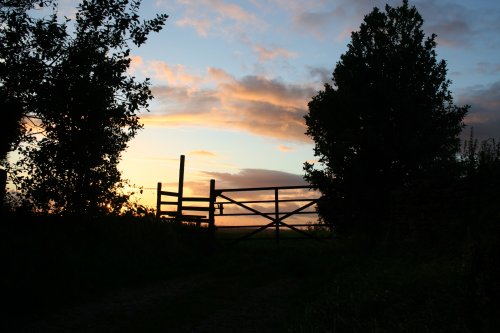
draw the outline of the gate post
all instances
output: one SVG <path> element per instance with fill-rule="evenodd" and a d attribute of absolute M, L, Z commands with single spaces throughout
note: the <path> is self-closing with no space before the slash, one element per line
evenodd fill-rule
<path fill-rule="evenodd" d="M 211 178 L 210 183 L 210 191 L 209 212 L 209 230 L 212 232 L 216 231 L 215 230 L 215 203 L 216 199 L 215 190 L 215 180 Z"/>
<path fill-rule="evenodd" d="M 156 214 L 156 219 L 159 220 L 161 215 L 161 196 L 162 184 L 163 183 L 159 182 L 157 184 L 157 197 Z"/>
<path fill-rule="evenodd" d="M 177 213 L 176 219 L 180 224 L 182 221 L 182 210 L 183 192 L 184 172 L 185 159 L 185 155 L 181 155 L 180 158 L 179 180 L 178 185 L 178 194 Z"/>
<path fill-rule="evenodd" d="M 275 188 L 275 225 L 276 223 L 275 230 L 276 242 L 279 247 L 280 237 L 280 232 L 279 227 L 280 223 L 278 219 L 279 219 L 279 197 L 278 192 L 279 192 L 278 188 Z"/>

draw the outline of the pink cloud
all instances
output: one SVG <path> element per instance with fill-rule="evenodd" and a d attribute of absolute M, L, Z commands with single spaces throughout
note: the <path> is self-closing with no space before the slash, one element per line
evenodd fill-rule
<path fill-rule="evenodd" d="M 277 148 L 279 151 L 286 152 L 290 152 L 294 150 L 294 149 L 288 146 L 282 145 L 278 145 Z"/>
<path fill-rule="evenodd" d="M 204 172 L 209 176 L 217 181 L 221 185 L 217 188 L 249 188 L 258 187 L 281 186 L 308 185 L 307 184 L 301 175 L 299 175 L 281 171 L 261 169 L 243 169 L 237 173 L 211 172 Z"/>
<path fill-rule="evenodd" d="M 194 155 L 208 157 L 215 157 L 216 155 L 215 153 L 210 151 L 204 150 L 197 150 L 189 152 L 189 155 Z"/>
<path fill-rule="evenodd" d="M 228 3 L 222 0 L 178 0 L 177 2 L 185 7 L 184 16 L 175 22 L 178 26 L 186 26 L 193 27 L 200 36 L 206 37 L 214 29 L 230 31 L 239 30 L 233 28 L 246 24 L 251 24 L 257 26 L 259 21 L 254 14 L 246 10 L 242 7 L 232 3 Z M 229 27 L 226 25 L 228 21 L 232 22 Z"/>
<path fill-rule="evenodd" d="M 254 44 L 253 47 L 254 51 L 258 54 L 260 60 L 263 61 L 267 61 L 272 60 L 276 58 L 283 58 L 287 59 L 292 58 L 296 56 L 296 53 L 276 46 L 273 46 L 269 48 L 267 48 L 259 44 Z"/>
<path fill-rule="evenodd" d="M 191 18 L 185 17 L 181 19 L 176 21 L 175 24 L 182 27 L 193 27 L 197 32 L 199 36 L 205 37 L 207 36 L 209 31 L 211 27 L 211 23 L 209 19 L 201 18 L 195 19 L 197 18 Z"/>
<path fill-rule="evenodd" d="M 198 3 L 200 2 L 220 14 L 222 17 L 231 19 L 231 20 L 243 22 L 250 22 L 255 21 L 255 15 L 250 13 L 242 8 L 243 7 L 233 4 L 229 4 L 221 0 L 202 0 L 196 2 Z"/>

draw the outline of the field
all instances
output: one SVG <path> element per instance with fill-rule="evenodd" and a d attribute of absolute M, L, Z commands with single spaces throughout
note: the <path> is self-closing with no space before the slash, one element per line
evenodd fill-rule
<path fill-rule="evenodd" d="M 492 332 L 496 325 L 492 311 L 470 286 L 471 282 L 468 248 L 464 242 L 447 241 L 438 247 L 432 245 L 440 238 L 431 237 L 426 244 L 411 239 L 397 242 L 368 242 L 362 237 L 335 237 L 324 242 L 309 240 L 282 240 L 278 246 L 274 240 L 249 241 L 233 244 L 212 237 L 206 232 L 147 219 L 122 218 L 93 221 L 67 221 L 33 218 L 25 221 L 8 220 L 1 223 L 2 299 L 8 310 L 2 312 L 2 331 L 9 332 L 332 332 Z"/>

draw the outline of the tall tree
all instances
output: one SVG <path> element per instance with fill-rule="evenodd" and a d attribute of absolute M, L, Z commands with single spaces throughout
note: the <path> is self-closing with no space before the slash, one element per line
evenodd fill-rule
<path fill-rule="evenodd" d="M 317 169 L 311 164 L 305 163 L 305 178 L 315 187 L 332 198 L 341 200 L 344 207 L 349 207 L 349 213 L 368 211 L 381 205 L 385 193 L 395 188 L 409 186 L 425 176 L 453 162 L 460 146 L 459 135 L 463 127 L 463 119 L 469 106 L 458 107 L 454 105 L 447 77 L 446 61 L 436 59 L 436 34 L 426 37 L 422 29 L 423 20 L 417 9 L 404 0 L 400 7 L 385 6 L 385 13 L 376 8 L 366 16 L 358 31 L 352 33 L 347 52 L 342 55 L 333 72 L 333 85 L 328 84 L 309 102 L 309 112 L 305 117 L 308 128 L 307 133 L 315 142 L 314 153 L 318 156 L 321 167 Z M 319 208 L 324 217 L 328 218 L 330 203 Z"/>
<path fill-rule="evenodd" d="M 139 46 L 145 42 L 149 33 L 161 31 L 168 15 L 160 14 L 151 20 L 140 21 L 138 13 L 141 0 L 83 0 L 77 9 L 75 23 L 72 32 L 68 30 L 60 44 L 59 52 L 51 58 L 45 84 L 36 91 L 38 97 L 34 112 L 39 115 L 44 134 L 42 138 L 20 150 L 23 157 L 17 164 L 24 173 L 19 175 L 20 185 L 23 195 L 30 199 L 38 210 L 67 214 L 97 214 L 108 211 L 118 211 L 128 197 L 119 191 L 124 183 L 117 167 L 120 157 L 128 142 L 142 126 L 139 122 L 139 112 L 147 109 L 151 95 L 148 79 L 140 83 L 126 72 L 130 64 L 130 49 L 132 45 Z"/>
<path fill-rule="evenodd" d="M 14 150 L 22 138 L 27 129 L 23 121 L 34 115 L 32 111 L 32 107 L 37 96 L 36 92 L 45 81 L 47 59 L 53 57 L 61 41 L 61 37 L 64 33 L 64 24 L 58 23 L 55 16 L 51 14 L 47 17 L 35 18 L 30 15 L 30 11 L 41 10 L 55 10 L 55 0 L 0 0 L 0 108 L 2 112 L 2 120 L 0 124 L 0 161 L 5 161 L 8 152 Z"/>

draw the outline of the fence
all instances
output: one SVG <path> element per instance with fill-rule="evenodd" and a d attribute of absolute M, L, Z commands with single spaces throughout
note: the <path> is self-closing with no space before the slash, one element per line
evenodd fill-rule
<path fill-rule="evenodd" d="M 181 154 L 178 188 L 178 192 L 163 191 L 161 182 L 157 187 L 157 218 L 167 215 L 179 222 L 195 222 L 199 227 L 203 223 L 213 230 L 235 228 L 250 228 L 254 230 L 236 239 L 236 241 L 247 239 L 269 228 L 273 228 L 277 243 L 280 239 L 280 228 L 286 228 L 292 230 L 308 238 L 320 239 L 312 234 L 300 229 L 302 227 L 310 227 L 325 226 L 325 224 L 312 223 L 308 224 L 295 224 L 283 222 L 284 220 L 296 215 L 307 214 L 317 214 L 316 211 L 306 210 L 319 202 L 324 197 L 310 198 L 281 198 L 279 192 L 302 189 L 310 189 L 310 186 L 286 186 L 243 188 L 215 189 L 215 180 L 210 180 L 210 197 L 183 197 L 183 190 L 185 157 Z M 215 226 L 215 217 L 227 217 L 229 216 L 259 216 L 271 221 L 263 225 L 247 225 Z M 234 192 L 254 193 L 264 191 L 271 191 L 274 195 L 272 199 L 260 200 L 238 200 L 230 196 Z M 303 205 L 290 211 L 280 211 L 280 203 L 302 203 Z M 264 212 L 252 206 L 254 204 L 263 204 L 268 205 L 272 204 L 273 210 L 269 212 Z M 225 212 L 225 206 L 235 206 L 241 209 L 237 212 Z M 173 206 L 176 210 L 162 210 L 162 205 Z M 189 204 L 194 202 L 207 204 L 204 206 L 194 206 Z M 164 201 L 163 196 L 176 198 L 171 201 Z M 192 215 L 192 211 L 207 213 L 204 215 Z"/>

